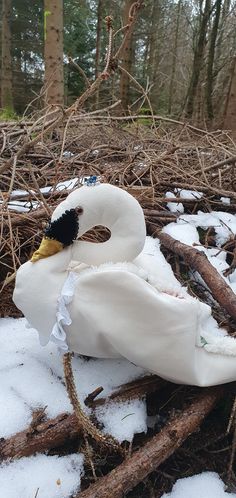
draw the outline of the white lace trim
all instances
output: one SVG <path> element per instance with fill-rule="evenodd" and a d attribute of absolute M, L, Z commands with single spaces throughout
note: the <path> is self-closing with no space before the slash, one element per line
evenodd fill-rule
<path fill-rule="evenodd" d="M 78 275 L 73 272 L 69 272 L 67 277 L 62 288 L 61 293 L 57 300 L 56 322 L 53 328 L 50 336 L 50 340 L 56 344 L 61 352 L 64 353 L 68 352 L 69 348 L 68 347 L 66 333 L 63 327 L 66 325 L 71 325 L 72 321 L 67 306 L 72 302 L 78 277 Z"/>

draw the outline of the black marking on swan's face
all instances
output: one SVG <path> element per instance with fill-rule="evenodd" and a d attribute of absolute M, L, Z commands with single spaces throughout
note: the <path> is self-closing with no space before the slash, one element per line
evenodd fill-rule
<path fill-rule="evenodd" d="M 46 238 L 53 239 L 58 241 L 62 243 L 64 247 L 71 245 L 77 237 L 79 229 L 79 221 L 78 216 L 83 212 L 82 208 L 78 208 L 74 209 L 66 210 L 56 221 L 50 222 L 45 230 L 44 234 Z"/>

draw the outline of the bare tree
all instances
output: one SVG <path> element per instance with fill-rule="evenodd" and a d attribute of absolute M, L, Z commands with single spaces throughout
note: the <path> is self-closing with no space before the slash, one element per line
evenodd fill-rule
<path fill-rule="evenodd" d="M 172 108 L 173 97 L 174 85 L 176 71 L 177 59 L 178 43 L 180 24 L 180 16 L 182 4 L 182 0 L 178 0 L 177 11 L 177 17 L 175 31 L 174 46 L 172 58 L 172 65 L 170 83 L 169 92 L 168 113 L 171 114 Z"/>
<path fill-rule="evenodd" d="M 101 56 L 101 44 L 102 26 L 103 14 L 104 0 L 98 0 L 97 15 L 97 19 L 96 40 L 96 45 L 95 66 L 95 78 L 97 78 L 99 73 L 99 69 Z M 95 95 L 95 104 L 97 108 L 99 104 L 99 87 Z"/>
<path fill-rule="evenodd" d="M 125 111 L 127 111 L 129 102 L 130 80 L 128 76 L 125 72 L 121 72 L 120 81 L 120 97 L 122 106 Z M 122 66 L 129 74 L 132 70 L 132 31 L 126 39 L 126 43 L 124 49 L 124 55 L 122 61 Z M 131 6 L 134 4 L 133 0 L 125 0 L 123 11 L 123 25 L 125 26 L 129 23 L 131 12 Z"/>
<path fill-rule="evenodd" d="M 45 27 L 44 31 L 45 37 L 44 55 L 45 63 L 45 86 L 47 90 L 46 93 L 46 102 L 49 104 L 53 104 L 64 105 L 64 82 L 63 59 L 63 0 L 44 0 L 44 19 Z"/>
<path fill-rule="evenodd" d="M 196 45 L 195 47 L 193 60 L 192 73 L 188 90 L 186 105 L 186 115 L 189 119 L 193 116 L 194 108 L 195 101 L 197 93 L 199 80 L 203 62 L 204 51 L 206 43 L 207 31 L 209 18 L 211 13 L 211 0 L 206 0 L 204 5 L 204 0 L 200 0 L 200 6 L 199 4 L 200 12 L 199 27 Z"/>
<path fill-rule="evenodd" d="M 2 0 L 2 54 L 1 77 L 1 107 L 6 109 L 13 110 L 13 103 L 12 80 L 12 68 L 11 45 L 11 36 L 10 19 L 12 6 L 11 5 L 11 0 Z"/>
<path fill-rule="evenodd" d="M 148 54 L 148 58 L 147 73 L 149 77 L 149 83 L 152 87 L 150 94 L 154 110 L 155 108 L 156 110 L 158 103 L 159 90 L 157 81 L 158 75 L 160 58 L 159 47 L 159 35 L 161 35 L 160 30 L 160 0 L 154 0 L 153 2 L 151 14 L 151 27 L 149 39 Z"/>
<path fill-rule="evenodd" d="M 236 139 L 236 56 L 235 56 L 232 61 L 231 74 L 229 90 L 226 105 L 225 111 L 224 128 L 228 129 L 232 131 L 233 138 Z"/>
<path fill-rule="evenodd" d="M 207 114 L 209 119 L 212 120 L 214 116 L 213 107 L 212 97 L 213 91 L 214 75 L 213 71 L 215 59 L 216 42 L 218 33 L 219 23 L 221 11 L 222 0 L 216 0 L 215 13 L 211 32 L 210 37 L 208 57 L 207 66 L 207 73 L 206 92 L 206 96 Z"/>

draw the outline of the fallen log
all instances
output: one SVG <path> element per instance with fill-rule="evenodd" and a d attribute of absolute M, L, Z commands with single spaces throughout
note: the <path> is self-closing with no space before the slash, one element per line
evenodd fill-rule
<path fill-rule="evenodd" d="M 141 448 L 130 457 L 125 460 L 107 475 L 99 480 L 84 491 L 77 494 L 74 498 L 110 498 L 112 489 L 112 498 L 121 498 L 129 491 L 142 481 L 181 446 L 185 439 L 198 429 L 201 423 L 208 414 L 214 407 L 216 403 L 224 394 L 225 388 L 221 386 L 204 390 L 188 407 L 175 417 L 155 436 Z"/>
<path fill-rule="evenodd" d="M 228 312 L 230 316 L 236 319 L 236 295 L 215 268 L 211 264 L 204 253 L 173 238 L 165 233 L 161 232 L 157 234 L 162 245 L 184 259 L 185 262 L 199 273 L 209 288 L 215 300 Z"/>
<path fill-rule="evenodd" d="M 18 458 L 32 455 L 36 453 L 45 451 L 59 446 L 70 440 L 75 439 L 82 431 L 82 427 L 79 427 L 77 419 L 74 414 L 71 415 L 64 413 L 53 419 L 43 422 L 32 428 L 31 426 L 26 429 L 7 439 L 2 438 L 0 441 L 0 461 L 1 461 L 11 458 Z"/>

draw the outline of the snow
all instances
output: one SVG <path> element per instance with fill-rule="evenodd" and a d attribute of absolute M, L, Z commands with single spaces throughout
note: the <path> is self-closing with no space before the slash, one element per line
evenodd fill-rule
<path fill-rule="evenodd" d="M 226 205 L 230 205 L 231 203 L 231 201 L 229 197 L 222 197 L 224 196 L 220 197 L 221 202 Z"/>
<path fill-rule="evenodd" d="M 79 178 L 78 177 L 67 180 L 65 180 L 63 181 L 58 183 L 55 188 L 58 191 L 65 190 L 65 189 L 69 190 L 74 188 L 79 182 Z"/>
<path fill-rule="evenodd" d="M 97 419 L 103 422 L 105 432 L 112 433 L 115 438 L 120 442 L 124 440 L 132 442 L 133 436 L 133 424 L 135 420 L 136 431 L 137 433 L 146 432 L 147 429 L 146 410 L 145 406 L 141 400 L 137 399 L 132 401 L 111 403 L 108 405 L 97 408 L 96 413 Z"/>
<path fill-rule="evenodd" d="M 6 205 L 8 205 L 8 209 L 13 210 L 19 212 L 29 212 L 30 210 L 38 208 L 40 205 L 40 203 L 36 201 L 32 201 L 28 202 L 27 201 L 23 201 L 13 200 L 15 201 L 11 201 Z M 1 200 L 0 203 L 1 204 L 2 204 Z"/>
<path fill-rule="evenodd" d="M 202 198 L 203 194 L 203 192 L 195 191 L 186 189 L 176 188 L 175 187 L 174 192 L 178 193 L 180 198 L 188 199 L 192 200 L 193 199 L 198 199 Z"/>
<path fill-rule="evenodd" d="M 205 213 L 199 210 L 196 215 L 192 215 L 184 214 L 177 220 L 177 224 L 191 224 L 192 226 L 199 227 L 203 229 L 206 229 L 210 227 L 213 227 L 216 233 L 216 244 L 220 246 L 222 245 L 230 239 L 230 237 L 236 233 L 236 215 L 229 213 L 221 211 L 213 211 L 210 213 Z"/>
<path fill-rule="evenodd" d="M 231 238 L 235 236 L 236 232 L 236 216 L 230 213 L 219 211 L 213 211 L 210 213 L 203 213 L 201 210 L 195 215 L 182 214 L 176 221 L 169 224 L 164 227 L 163 231 L 171 236 L 175 239 L 183 243 L 193 247 L 198 250 L 205 253 L 209 261 L 236 294 L 236 271 L 227 277 L 224 276 L 224 271 L 229 268 L 226 258 L 227 252 L 220 247 L 227 242 Z M 198 227 L 206 230 L 211 227 L 214 228 L 216 247 L 205 247 L 200 243 L 199 234 L 197 230 Z M 198 272 L 192 271 L 191 274 L 195 280 L 208 289 L 208 288 L 204 281 Z M 209 293 L 209 301 L 213 300 Z"/>
<path fill-rule="evenodd" d="M 188 214 L 181 215 L 176 222 L 173 222 L 164 227 L 163 231 L 181 242 L 194 247 L 199 250 L 205 253 L 208 259 L 211 263 L 221 274 L 228 284 L 235 283 L 233 274 L 230 278 L 225 278 L 223 275 L 223 271 L 227 269 L 229 265 L 226 261 L 226 252 L 220 247 L 232 237 L 234 237 L 236 233 L 236 215 L 224 212 L 220 212 L 204 213 L 199 211 L 197 215 L 186 215 Z M 206 248 L 200 242 L 197 227 L 204 229 L 208 229 L 209 227 L 213 227 L 216 234 L 215 239 L 217 247 L 216 248 L 212 247 Z"/>
<path fill-rule="evenodd" d="M 83 473 L 83 456 L 80 454 L 72 454 L 72 455 L 60 457 L 56 456 L 37 455 L 30 457 L 25 457 L 0 466 L 0 494 L 1 498 L 33 498 L 37 496 L 37 498 L 63 498 L 71 496 L 79 489 L 81 477 Z"/>
<path fill-rule="evenodd" d="M 225 486 L 223 482 L 217 474 L 213 472 L 205 472 L 191 477 L 180 479 L 176 482 L 171 493 L 163 494 L 161 498 L 228 498 L 236 498 L 236 493 L 228 494 L 225 490 Z"/>
<path fill-rule="evenodd" d="M 32 419 L 33 411 L 40 408 L 45 408 L 45 413 L 48 418 L 54 417 L 63 412 L 72 412 L 72 410 L 63 381 L 63 372 L 62 359 L 53 343 L 49 343 L 46 347 L 42 348 L 39 344 L 37 331 L 28 327 L 25 319 L 2 318 L 0 322 L 0 389 L 0 437 L 6 438 L 28 427 Z M 45 455 L 23 458 L 12 463 L 0 465 L 0 498 L 34 498 L 39 487 L 37 498 L 69 498 L 80 485 L 80 478 L 83 468 L 83 456 L 78 454 L 60 458 Z M 104 397 L 108 396 L 122 384 L 143 376 L 146 372 L 125 360 L 88 359 L 77 356 L 73 360 L 73 368 L 78 395 L 82 403 L 89 393 L 102 385 L 104 389 L 100 396 Z M 124 403 L 108 402 L 96 411 L 97 418 L 104 426 L 103 431 L 117 437 L 120 442 L 124 440 L 131 441 L 135 433 L 146 431 L 147 425 L 146 402 L 141 400 L 132 400 Z M 84 406 L 88 414 L 92 411 Z"/>
<path fill-rule="evenodd" d="M 182 203 L 171 202 L 167 202 L 167 207 L 171 212 L 176 213 L 184 213 L 184 208 Z M 175 195 L 171 192 L 166 192 L 165 197 L 168 198 L 172 198 L 176 199 L 176 195 Z"/>

